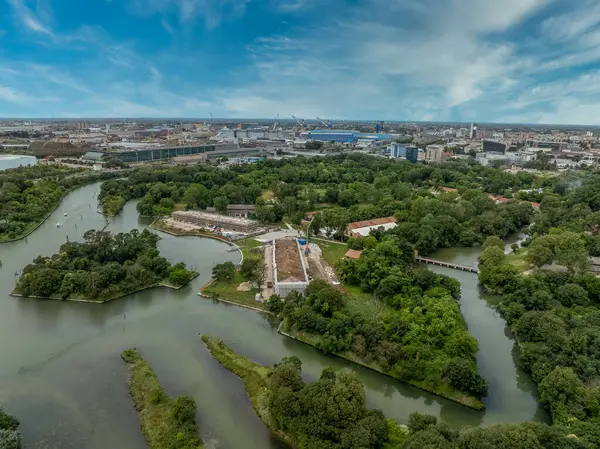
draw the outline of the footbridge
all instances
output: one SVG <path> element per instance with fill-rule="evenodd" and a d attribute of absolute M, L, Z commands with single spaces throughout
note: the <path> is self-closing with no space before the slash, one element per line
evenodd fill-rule
<path fill-rule="evenodd" d="M 427 264 L 431 264 L 445 267 L 475 273 L 479 273 L 479 271 L 476 267 L 467 266 L 450 262 L 442 261 L 428 258 L 420 257 L 416 257 L 417 262 L 422 262 Z"/>

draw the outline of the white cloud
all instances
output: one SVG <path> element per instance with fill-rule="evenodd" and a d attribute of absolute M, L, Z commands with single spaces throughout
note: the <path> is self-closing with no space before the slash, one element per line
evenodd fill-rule
<path fill-rule="evenodd" d="M 41 23 L 41 22 L 35 15 L 30 8 L 28 8 L 22 0 L 9 0 L 9 1 L 13 7 L 14 14 L 23 24 L 26 28 L 34 32 L 44 34 L 51 37 L 54 35 L 51 29 Z"/>

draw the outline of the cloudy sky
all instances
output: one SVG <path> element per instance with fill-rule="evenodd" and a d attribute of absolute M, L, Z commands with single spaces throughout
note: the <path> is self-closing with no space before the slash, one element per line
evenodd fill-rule
<path fill-rule="evenodd" d="M 293 114 L 305 118 L 511 122 L 600 125 L 600 0 L 441 0 L 0 0 L 0 117 L 209 117 L 288 117 Z"/>

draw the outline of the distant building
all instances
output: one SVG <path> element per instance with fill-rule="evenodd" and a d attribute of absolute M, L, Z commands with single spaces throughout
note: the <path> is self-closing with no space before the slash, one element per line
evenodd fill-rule
<path fill-rule="evenodd" d="M 444 151 L 444 147 L 441 145 L 431 145 L 427 147 L 426 152 L 425 161 L 432 163 L 438 163 L 442 162 Z"/>
<path fill-rule="evenodd" d="M 390 157 L 395 159 L 399 158 L 403 158 L 406 157 L 406 147 L 403 145 L 398 143 L 394 143 L 390 145 Z"/>
<path fill-rule="evenodd" d="M 370 233 L 370 231 L 382 227 L 386 230 L 391 229 L 397 226 L 397 219 L 394 217 L 384 217 L 386 218 L 381 218 L 351 223 L 347 225 L 346 230 L 346 235 L 354 237 L 368 236 Z"/>
<path fill-rule="evenodd" d="M 419 148 L 415 147 L 406 147 L 406 160 L 415 163 L 419 160 Z"/>
<path fill-rule="evenodd" d="M 358 131 L 346 130 L 314 130 L 309 132 L 308 138 L 312 140 L 324 142 L 349 143 L 353 143 L 357 141 L 360 134 Z"/>
<path fill-rule="evenodd" d="M 472 140 L 473 139 L 477 136 L 477 125 L 473 123 L 471 123 L 469 136 Z"/>
<path fill-rule="evenodd" d="M 500 153 L 504 154 L 506 152 L 507 148 L 507 144 L 502 142 L 490 140 L 483 140 L 482 145 L 483 143 L 483 152 L 491 152 Z"/>

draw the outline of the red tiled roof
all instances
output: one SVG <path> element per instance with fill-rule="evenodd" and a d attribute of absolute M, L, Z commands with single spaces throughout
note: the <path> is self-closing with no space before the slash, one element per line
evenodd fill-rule
<path fill-rule="evenodd" d="M 361 221 L 348 224 L 347 230 L 351 230 L 361 228 L 373 226 L 378 226 L 390 223 L 394 223 L 398 220 L 394 217 L 384 217 L 386 218 L 381 218 L 370 220 Z"/>
<path fill-rule="evenodd" d="M 540 203 L 534 202 L 529 203 L 531 204 L 531 206 L 537 209 L 541 208 L 540 207 Z"/>
<path fill-rule="evenodd" d="M 442 190 L 445 190 L 443 191 L 449 193 L 452 192 L 457 192 L 457 189 L 456 188 L 442 187 Z"/>

